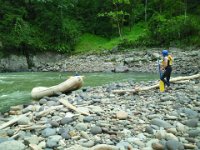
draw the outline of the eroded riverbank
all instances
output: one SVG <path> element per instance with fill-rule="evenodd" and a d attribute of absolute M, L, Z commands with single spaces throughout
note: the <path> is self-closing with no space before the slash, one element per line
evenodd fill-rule
<path fill-rule="evenodd" d="M 157 60 L 161 54 L 162 48 L 156 48 L 142 49 L 137 49 L 121 52 L 110 51 L 100 54 L 92 55 L 94 54 L 86 54 L 74 56 L 68 56 L 64 54 L 63 55 L 57 54 L 47 53 L 41 54 L 31 55 L 29 59 L 31 61 L 32 66 L 28 66 L 25 56 L 17 56 L 13 55 L 6 58 L 1 59 L 0 64 L 0 72 L 5 71 L 44 71 L 67 72 L 125 72 L 129 71 L 136 72 L 157 72 Z M 171 55 L 172 55 L 174 59 L 173 68 L 173 72 L 179 74 L 192 74 L 200 72 L 200 62 L 199 60 L 200 56 L 200 52 L 199 54 L 200 49 L 194 49 L 190 48 L 186 49 L 170 48 L 169 51 Z"/>

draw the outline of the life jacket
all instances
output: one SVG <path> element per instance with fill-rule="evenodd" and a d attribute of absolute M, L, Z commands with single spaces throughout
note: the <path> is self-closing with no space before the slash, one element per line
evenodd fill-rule
<path fill-rule="evenodd" d="M 168 55 L 168 66 L 171 66 L 172 64 L 173 59 L 171 55 Z"/>
<path fill-rule="evenodd" d="M 172 63 L 173 59 L 171 55 L 168 55 L 167 58 L 168 58 L 168 62 L 167 67 L 170 66 L 172 66 Z M 162 65 L 164 65 L 164 59 L 162 62 Z"/>

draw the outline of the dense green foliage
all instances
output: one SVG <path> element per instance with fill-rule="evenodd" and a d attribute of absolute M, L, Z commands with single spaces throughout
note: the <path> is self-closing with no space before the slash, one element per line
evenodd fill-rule
<path fill-rule="evenodd" d="M 16 0 L 0 0 L 0 54 L 12 53 L 23 54 L 28 57 L 31 53 L 47 51 L 53 51 L 67 53 L 75 51 L 81 51 L 82 48 L 85 51 L 92 49 L 111 49 L 116 45 L 127 48 L 129 47 L 148 46 L 182 46 L 185 44 L 189 45 L 200 46 L 200 0 L 150 0 L 152 1 L 144 0 Z"/>

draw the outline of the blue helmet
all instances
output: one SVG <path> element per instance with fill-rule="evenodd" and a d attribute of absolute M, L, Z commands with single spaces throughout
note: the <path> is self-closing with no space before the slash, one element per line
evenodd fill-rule
<path fill-rule="evenodd" d="M 168 56 L 168 50 L 163 50 L 162 53 L 163 57 Z"/>

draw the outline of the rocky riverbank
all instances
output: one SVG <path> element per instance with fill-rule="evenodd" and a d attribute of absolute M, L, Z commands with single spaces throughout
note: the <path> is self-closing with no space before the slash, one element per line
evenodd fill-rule
<path fill-rule="evenodd" d="M 69 56 L 49 53 L 41 54 L 30 56 L 29 60 L 29 64 L 33 64 L 31 66 L 27 64 L 26 58 L 22 56 L 15 56 L 13 55 L 9 57 L 0 60 L 0 72 L 7 71 L 45 71 L 68 72 L 125 72 L 129 71 L 146 72 L 157 72 L 157 60 L 162 50 L 161 48 L 149 49 L 139 49 L 131 50 L 124 52 L 115 52 L 114 50 L 97 55 L 88 54 L 75 56 Z M 199 54 L 200 49 L 192 49 L 186 50 L 184 49 L 170 48 L 170 53 L 174 57 L 173 71 L 174 73 L 183 74 L 192 74 L 200 72 L 200 62 L 199 60 L 200 56 L 200 52 Z"/>
<path fill-rule="evenodd" d="M 28 105 L 12 106 L 10 112 L 0 115 L 0 149 L 5 150 L 30 150 L 28 149 L 39 150 L 43 149 L 46 150 L 177 150 L 192 149 L 196 150 L 200 149 L 200 83 L 198 78 L 184 83 L 171 84 L 172 89 L 160 94 L 159 89 L 154 89 L 147 91 L 134 94 L 127 93 L 122 95 L 114 94 L 112 90 L 127 89 L 131 89 L 138 86 L 147 86 L 154 85 L 157 81 L 135 83 L 131 81 L 123 83 L 115 83 L 103 86 L 82 88 L 69 94 L 62 94 L 55 97 L 45 97 Z M 74 111 L 63 105 L 60 101 L 61 99 L 69 102 L 79 109 Z M 8 125 L 10 119 L 15 121 Z M 82 114 L 77 112 L 82 112 Z"/>

